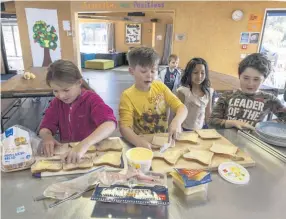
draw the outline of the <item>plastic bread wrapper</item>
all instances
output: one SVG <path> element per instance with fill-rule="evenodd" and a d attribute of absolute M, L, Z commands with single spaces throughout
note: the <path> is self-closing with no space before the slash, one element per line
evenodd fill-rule
<path fill-rule="evenodd" d="M 115 171 L 117 170 L 99 172 L 98 175 L 98 179 L 100 183 L 100 185 L 104 186 L 121 185 L 127 185 L 131 187 L 140 185 L 153 187 L 154 186 L 160 186 L 167 187 L 167 178 L 166 174 L 164 174 L 153 172 L 149 172 L 144 174 L 143 172 L 137 169 L 130 168 L 126 171 Z"/>
<path fill-rule="evenodd" d="M 5 131 L 1 136 L 1 170 L 4 172 L 8 172 L 17 171 L 30 168 L 35 161 L 35 155 L 37 154 L 37 150 L 40 144 L 41 139 L 37 137 L 36 133 L 25 127 L 18 125 L 9 128 L 5 130 Z"/>
<path fill-rule="evenodd" d="M 76 178 L 67 181 L 55 183 L 47 187 L 43 193 L 44 197 L 51 198 L 60 200 L 65 199 L 77 193 L 80 193 L 84 191 L 88 188 L 97 184 L 98 184 L 98 177 L 100 172 L 105 170 L 105 169 L 104 165 L 90 172 Z"/>

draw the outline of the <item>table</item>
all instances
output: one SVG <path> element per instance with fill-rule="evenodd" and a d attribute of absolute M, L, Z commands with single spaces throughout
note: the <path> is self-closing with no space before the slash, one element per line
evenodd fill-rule
<path fill-rule="evenodd" d="M 42 97 L 53 96 L 53 94 L 52 90 L 46 83 L 46 68 L 37 67 L 33 67 L 28 70 L 29 71 L 35 74 L 36 78 L 31 80 L 26 80 L 24 79 L 22 74 L 17 75 L 2 83 L 1 86 L 1 98 L 14 98 L 35 97 Z"/>
<path fill-rule="evenodd" d="M 212 181 L 209 186 L 208 197 L 207 201 L 196 201 L 182 195 L 182 192 L 174 188 L 170 178 L 168 180 L 169 191 L 171 204 L 167 207 L 140 206 L 119 204 L 96 203 L 90 200 L 91 192 L 85 194 L 84 197 L 66 202 L 52 209 L 48 209 L 47 205 L 53 202 L 47 200 L 34 202 L 33 197 L 39 196 L 49 184 L 72 178 L 64 176 L 39 179 L 32 178 L 30 170 L 11 173 L 2 173 L 2 214 L 3 218 L 26 218 L 33 219 L 39 218 L 43 219 L 58 218 L 74 218 L 78 219 L 85 218 L 91 218 L 92 214 L 98 216 L 94 218 L 154 218 L 158 219 L 163 218 L 175 219 L 198 218 L 202 219 L 217 218 L 224 219 L 235 218 L 267 219 L 271 218 L 280 219 L 285 219 L 286 187 L 286 164 L 280 161 L 251 142 L 232 129 L 218 131 L 233 143 L 248 152 L 256 162 L 256 166 L 248 169 L 251 177 L 248 185 L 236 185 L 229 183 L 221 178 L 216 172 L 212 174 Z M 16 207 L 25 206 L 25 212 L 16 214 Z M 141 215 L 136 217 L 131 215 L 137 213 Z"/>

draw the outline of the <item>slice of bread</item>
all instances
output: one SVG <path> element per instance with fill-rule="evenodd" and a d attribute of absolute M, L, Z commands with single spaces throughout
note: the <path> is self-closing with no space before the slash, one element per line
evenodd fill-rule
<path fill-rule="evenodd" d="M 205 139 L 216 139 L 221 138 L 221 135 L 214 129 L 199 129 L 201 130 L 196 130 L 196 131 L 200 137 L 200 138 Z"/>
<path fill-rule="evenodd" d="M 87 153 L 94 153 L 96 151 L 96 147 L 93 145 L 89 146 L 89 147 L 87 151 Z M 70 145 L 69 146 L 73 148 L 74 147 L 81 142 L 72 142 L 68 144 Z"/>
<path fill-rule="evenodd" d="M 188 149 L 191 151 L 187 153 L 182 156 L 187 160 L 194 160 L 198 161 L 203 164 L 208 165 L 210 165 L 212 161 L 212 156 L 213 158 L 214 153 L 206 150 L 192 149 Z"/>
<path fill-rule="evenodd" d="M 70 144 L 63 144 L 60 146 L 56 146 L 54 150 L 54 154 L 57 155 L 61 155 L 66 153 L 70 150 L 69 145 Z"/>
<path fill-rule="evenodd" d="M 93 163 L 92 159 L 87 158 L 83 158 L 79 163 L 68 163 L 70 164 L 64 163 L 63 166 L 63 170 L 68 171 L 79 169 L 85 169 L 93 167 Z"/>
<path fill-rule="evenodd" d="M 93 164 L 96 166 L 107 165 L 113 167 L 120 167 L 121 163 L 121 160 L 122 152 L 116 151 L 109 151 L 102 154 L 98 154 L 98 156 L 94 157 L 93 160 Z"/>
<path fill-rule="evenodd" d="M 105 139 L 100 142 L 96 144 L 96 150 L 100 152 L 111 151 L 122 151 L 123 147 L 123 143 L 122 140 L 118 137 L 112 137 Z"/>
<path fill-rule="evenodd" d="M 171 165 L 175 165 L 181 156 L 185 153 L 186 149 L 174 148 L 168 148 L 164 153 L 156 152 L 154 152 L 154 158 L 158 158 L 163 159 L 169 164 Z"/>
<path fill-rule="evenodd" d="M 235 156 L 236 153 L 238 149 L 239 148 L 233 145 L 229 145 L 218 143 L 213 143 L 211 148 L 210 149 L 213 153 L 222 154 L 228 155 Z"/>
<path fill-rule="evenodd" d="M 34 173 L 38 173 L 48 171 L 52 172 L 56 172 L 62 170 L 63 166 L 63 165 L 61 161 L 49 160 L 39 160 L 31 166 L 31 172 Z"/>
<path fill-rule="evenodd" d="M 194 132 L 183 132 L 179 134 L 176 140 L 179 141 L 189 142 L 197 144 L 198 142 L 198 134 Z"/>

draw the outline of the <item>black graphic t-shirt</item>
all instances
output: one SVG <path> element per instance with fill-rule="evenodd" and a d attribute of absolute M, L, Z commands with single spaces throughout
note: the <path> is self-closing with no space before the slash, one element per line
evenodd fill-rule
<path fill-rule="evenodd" d="M 282 121 L 286 121 L 286 111 L 280 112 L 284 107 L 278 98 L 271 94 L 261 91 L 254 94 L 246 94 L 239 90 L 237 91 L 225 92 L 219 99 L 214 108 L 210 120 L 210 124 L 215 126 L 224 127 L 225 120 L 237 120 L 249 123 L 250 125 L 254 126 L 261 121 L 271 112 L 277 115 L 278 119 Z"/>

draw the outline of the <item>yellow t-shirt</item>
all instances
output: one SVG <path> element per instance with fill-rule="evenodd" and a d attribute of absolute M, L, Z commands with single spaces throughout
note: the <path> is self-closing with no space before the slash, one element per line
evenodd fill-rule
<path fill-rule="evenodd" d="M 119 120 L 121 127 L 131 127 L 136 134 L 150 134 L 154 133 L 167 132 L 168 124 L 167 112 L 168 105 L 175 113 L 182 104 L 180 100 L 175 96 L 165 84 L 159 81 L 153 81 L 151 85 L 150 90 L 145 92 L 137 89 L 134 85 L 129 88 L 122 93 L 120 102 L 119 111 L 120 120 Z"/>

